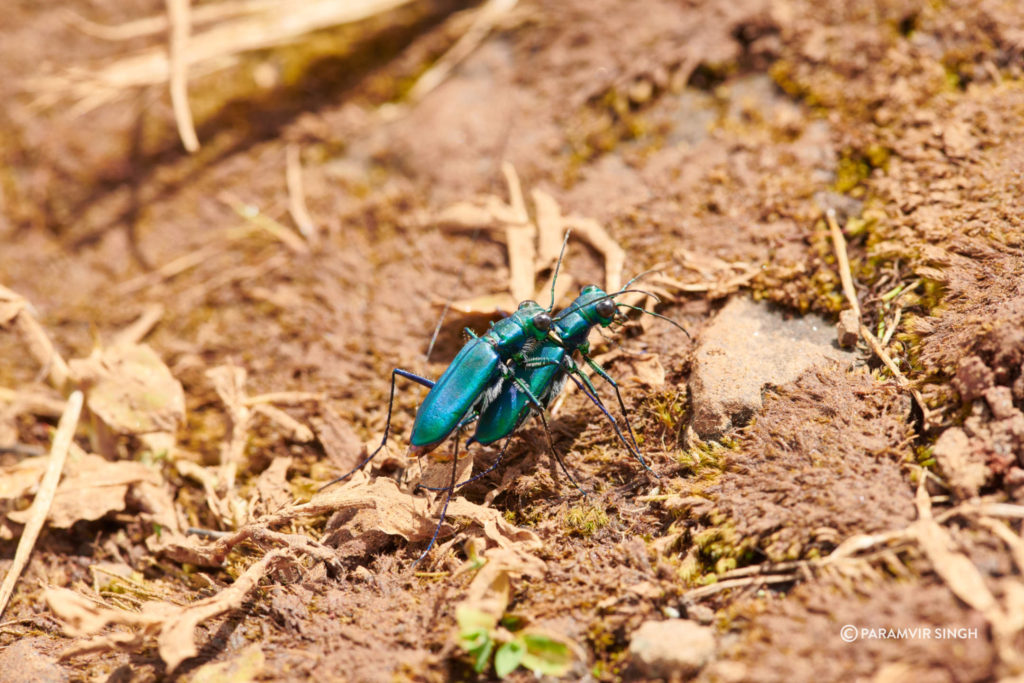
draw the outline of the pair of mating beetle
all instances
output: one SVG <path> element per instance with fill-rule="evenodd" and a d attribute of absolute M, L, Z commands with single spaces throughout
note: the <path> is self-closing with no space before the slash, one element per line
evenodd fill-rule
<path fill-rule="evenodd" d="M 429 392 L 417 410 L 408 452 L 418 457 L 427 454 L 455 433 L 451 483 L 446 487 L 420 487 L 447 493 L 431 542 L 413 565 L 420 563 L 434 545 L 454 490 L 490 473 L 501 461 L 515 431 L 533 411 L 541 417 L 553 456 L 570 480 L 585 496 L 554 447 L 545 416 L 545 411 L 570 378 L 610 421 L 619 439 L 646 470 L 651 471 L 639 450 L 617 383 L 589 355 L 588 335 L 596 326 L 607 327 L 622 316 L 618 309 L 623 306 L 666 320 L 687 333 L 679 324 L 656 313 L 615 301 L 615 297 L 639 290 L 630 288 L 639 275 L 611 295 L 596 285 L 587 285 L 569 307 L 553 316 L 555 283 L 562 258 L 561 253 L 553 275 L 551 305 L 546 309 L 533 301 L 523 301 L 512 315 L 491 325 L 488 331 L 479 337 L 467 328 L 468 341 L 436 382 L 399 368 L 394 368 L 384 435 L 380 445 L 350 472 L 327 483 L 324 488 L 343 480 L 370 462 L 387 445 L 397 377 L 402 377 L 427 387 Z M 459 438 L 463 430 L 475 422 L 476 428 L 466 447 L 475 442 L 486 445 L 506 438 L 493 465 L 463 483 L 456 485 Z M 628 439 L 599 398 L 595 387 L 571 356 L 578 351 L 587 364 L 613 387 L 625 422 Z"/>

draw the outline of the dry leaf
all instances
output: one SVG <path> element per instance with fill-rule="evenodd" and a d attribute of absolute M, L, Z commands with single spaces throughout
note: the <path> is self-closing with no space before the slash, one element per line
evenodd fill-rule
<path fill-rule="evenodd" d="M 500 561 L 488 557 L 488 562 L 475 575 L 469 587 L 467 598 L 461 602 L 457 609 L 471 609 L 488 615 L 494 618 L 495 624 L 503 616 L 510 600 L 511 590 L 509 573 Z"/>
<path fill-rule="evenodd" d="M 41 457 L 34 457 L 25 459 L 15 464 L 0 468 L 0 499 L 17 499 L 33 491 L 40 481 L 47 465 L 46 459 Z"/>
<path fill-rule="evenodd" d="M 185 401 L 183 388 L 157 354 L 148 345 L 123 345 L 95 351 L 88 358 L 71 360 L 70 366 L 75 376 L 87 387 L 87 407 L 115 435 L 135 435 L 153 432 L 175 432 L 184 419 Z"/>
<path fill-rule="evenodd" d="M 199 667 L 191 676 L 188 683 L 247 683 L 261 678 L 265 665 L 265 658 L 262 650 L 258 644 L 252 644 L 242 650 L 226 661 L 220 662 L 212 662 Z"/>
<path fill-rule="evenodd" d="M 240 543 L 244 541 L 251 541 L 262 547 L 282 546 L 310 556 L 319 561 L 334 565 L 337 558 L 335 553 L 318 542 L 302 534 L 290 534 L 274 531 L 261 523 L 250 523 L 233 533 L 222 536 L 212 543 L 204 542 L 197 537 L 171 533 L 163 535 L 158 539 L 147 539 L 147 545 L 152 552 L 162 555 L 180 563 L 214 567 L 221 566 L 229 552 Z"/>
<path fill-rule="evenodd" d="M 420 460 L 425 460 L 421 476 L 413 481 L 420 485 L 433 488 L 447 488 L 452 482 L 452 467 L 450 454 L 445 460 L 434 457 L 433 453 Z M 473 452 L 461 454 L 456 467 L 455 485 L 461 484 L 470 478 L 474 462 Z"/>
<path fill-rule="evenodd" d="M 308 503 L 291 508 L 294 514 L 320 514 L 347 508 L 372 508 L 378 515 L 376 528 L 390 535 L 398 535 L 408 541 L 428 540 L 434 531 L 427 499 L 400 491 L 395 481 L 387 478 L 377 478 L 372 480 L 354 479 L 338 487 L 319 493 Z"/>
<path fill-rule="evenodd" d="M 622 375 L 623 379 L 628 379 L 651 388 L 659 388 L 665 384 L 665 370 L 656 354 L 644 354 L 627 358 L 619 363 L 629 369 Z"/>
<path fill-rule="evenodd" d="M 221 462 L 238 464 L 244 460 L 244 452 L 246 441 L 246 433 L 252 413 L 246 403 L 244 388 L 247 372 L 242 368 L 234 366 L 221 366 L 207 370 L 206 374 L 213 384 L 216 391 L 226 406 L 231 420 L 231 432 L 229 440 L 223 449 Z M 227 488 L 230 492 L 234 487 L 233 477 L 229 477 Z"/>
<path fill-rule="evenodd" d="M 253 412 L 261 415 L 283 429 L 286 438 L 302 443 L 308 443 L 314 439 L 314 435 L 311 429 L 294 418 L 284 411 L 273 406 L 265 404 L 255 404 L 253 408 Z"/>
<path fill-rule="evenodd" d="M 257 510 L 261 513 L 273 512 L 293 502 L 287 479 L 287 473 L 292 463 L 292 458 L 284 456 L 274 457 L 269 467 L 260 474 L 256 482 L 256 487 L 259 498 Z"/>
<path fill-rule="evenodd" d="M 510 549 L 534 550 L 542 547 L 540 537 L 531 530 L 519 528 L 508 522 L 502 514 L 497 510 L 472 503 L 464 498 L 454 498 L 449 505 L 448 515 L 468 519 L 482 527 L 486 536 L 501 548 Z"/>
<path fill-rule="evenodd" d="M 14 319 L 27 305 L 26 300 L 20 295 L 6 287 L 0 286 L 0 326 L 5 326 L 11 323 Z"/>
<path fill-rule="evenodd" d="M 108 626 L 119 625 L 127 626 L 133 630 L 134 634 L 116 633 L 96 638 L 68 650 L 62 656 L 66 658 L 91 650 L 133 647 L 154 638 L 161 658 L 170 672 L 183 661 L 199 653 L 194 639 L 196 627 L 202 622 L 241 605 L 259 580 L 289 559 L 284 551 L 273 551 L 247 569 L 232 585 L 215 595 L 184 606 L 158 601 L 144 603 L 139 612 L 129 612 L 98 604 L 71 590 L 62 588 L 50 588 L 44 592 L 43 597 L 53 613 L 62 623 L 69 635 L 77 637 L 96 636 Z"/>
<path fill-rule="evenodd" d="M 161 476 L 150 468 L 140 463 L 128 461 L 111 462 L 99 456 L 86 453 L 74 445 L 64 470 L 64 476 L 58 487 L 47 519 L 50 526 L 57 528 L 70 528 L 75 522 L 96 520 L 111 512 L 123 510 L 126 506 L 126 497 L 131 486 L 142 483 L 160 487 L 163 483 Z M 28 511 L 8 512 L 9 519 L 18 523 L 27 521 Z M 168 526 L 177 526 L 172 517 Z"/>
<path fill-rule="evenodd" d="M 321 418 L 312 421 L 316 435 L 332 465 L 343 471 L 347 471 L 356 465 L 366 454 L 365 446 L 348 423 L 343 420 L 328 406 L 324 406 L 321 412 Z"/>

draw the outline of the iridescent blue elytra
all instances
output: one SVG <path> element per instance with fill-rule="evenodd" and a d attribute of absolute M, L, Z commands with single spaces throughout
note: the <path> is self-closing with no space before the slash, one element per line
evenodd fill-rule
<path fill-rule="evenodd" d="M 496 394 L 491 388 L 500 385 L 500 377 L 505 376 L 512 385 L 526 389 L 525 383 L 517 379 L 505 363 L 509 359 L 528 353 L 543 339 L 548 336 L 552 321 L 548 311 L 533 301 L 524 301 L 512 316 L 497 322 L 482 336 L 473 336 L 463 347 L 446 370 L 436 382 L 418 409 L 412 431 L 410 453 L 417 456 L 427 453 L 448 438 L 465 420 L 486 407 Z M 532 393 L 520 391 L 525 401 L 531 402 Z"/>

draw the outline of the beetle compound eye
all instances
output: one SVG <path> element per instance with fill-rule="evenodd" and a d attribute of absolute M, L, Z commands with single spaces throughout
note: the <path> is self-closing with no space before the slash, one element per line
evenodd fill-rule
<path fill-rule="evenodd" d="M 604 299 L 596 304 L 595 310 L 602 318 L 611 318 L 615 315 L 616 309 L 614 302 L 610 299 Z"/>
<path fill-rule="evenodd" d="M 539 331 L 546 332 L 551 328 L 552 320 L 548 313 L 542 313 L 533 317 L 533 324 Z"/>

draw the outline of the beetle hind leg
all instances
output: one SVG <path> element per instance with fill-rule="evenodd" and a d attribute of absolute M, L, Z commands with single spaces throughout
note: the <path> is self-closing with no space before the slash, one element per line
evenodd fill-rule
<path fill-rule="evenodd" d="M 346 479 L 372 461 L 381 450 L 385 448 L 389 437 L 396 383 L 396 377 L 402 377 L 415 382 L 429 389 L 434 388 L 435 382 L 400 368 L 394 368 L 392 374 L 389 400 L 384 435 L 379 446 L 356 466 L 346 473 L 326 483 L 318 489 L 318 493 L 333 485 Z"/>

